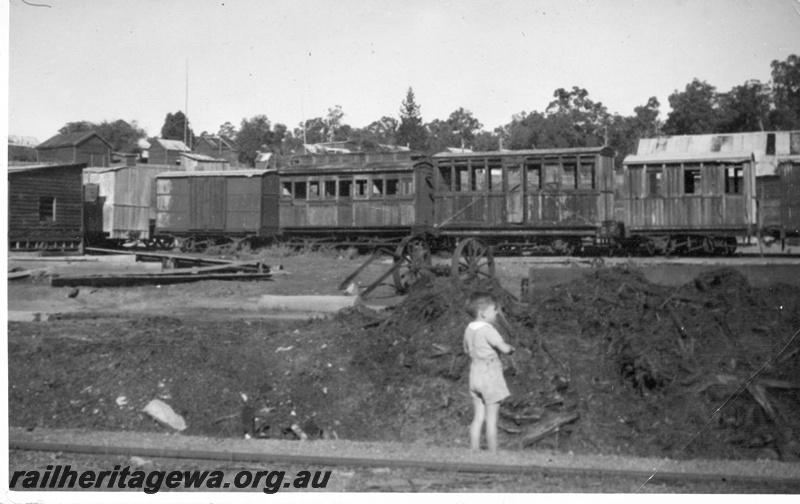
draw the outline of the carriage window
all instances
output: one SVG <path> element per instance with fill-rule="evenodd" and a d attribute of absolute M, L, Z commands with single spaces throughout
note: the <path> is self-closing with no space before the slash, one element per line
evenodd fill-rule
<path fill-rule="evenodd" d="M 327 198 L 335 198 L 336 194 L 336 180 L 326 180 L 324 183 L 324 196 Z"/>
<path fill-rule="evenodd" d="M 507 174 L 508 192 L 511 193 L 518 191 L 521 191 L 522 177 L 522 172 L 520 166 L 509 166 L 506 172 Z"/>
<path fill-rule="evenodd" d="M 307 196 L 307 187 L 306 182 L 302 181 L 298 181 L 294 183 L 294 199 L 305 200 Z"/>
<path fill-rule="evenodd" d="M 405 178 L 401 180 L 401 194 L 406 195 L 412 195 L 413 193 L 413 179 L 409 178 Z"/>
<path fill-rule="evenodd" d="M 659 196 L 663 195 L 663 172 L 661 168 L 648 168 L 647 173 L 647 196 Z"/>
<path fill-rule="evenodd" d="M 459 192 L 464 192 L 469 190 L 468 171 L 468 167 L 465 165 L 455 165 L 455 184 L 454 191 Z"/>
<path fill-rule="evenodd" d="M 338 185 L 339 183 L 339 191 L 338 196 L 341 198 L 350 198 L 352 190 L 352 180 L 346 179 L 342 180 L 339 180 Z"/>
<path fill-rule="evenodd" d="M 39 222 L 56 222 L 56 197 L 39 197 Z"/>
<path fill-rule="evenodd" d="M 371 194 L 374 196 L 383 196 L 384 192 L 384 183 L 383 179 L 377 179 L 377 178 L 372 180 L 372 187 Z"/>
<path fill-rule="evenodd" d="M 578 175 L 577 188 L 586 190 L 595 189 L 595 164 L 590 162 L 580 162 Z"/>
<path fill-rule="evenodd" d="M 355 179 L 355 185 L 354 198 L 365 198 L 368 196 L 367 189 L 368 180 L 364 179 Z"/>
<path fill-rule="evenodd" d="M 318 199 L 320 196 L 320 182 L 317 180 L 308 182 L 308 194 L 309 198 Z"/>
<path fill-rule="evenodd" d="M 553 190 L 557 190 L 559 183 L 559 170 L 560 166 L 557 164 L 548 164 L 544 166 L 544 178 L 543 185 L 545 189 Z"/>
<path fill-rule="evenodd" d="M 282 182 L 281 187 L 281 195 L 285 197 L 291 197 L 293 193 L 292 190 L 292 183 L 290 182 Z"/>
<path fill-rule="evenodd" d="M 700 184 L 701 180 L 701 173 L 699 167 L 684 167 L 684 194 L 692 194 L 699 193 L 701 188 Z"/>
<path fill-rule="evenodd" d="M 385 192 L 386 196 L 396 196 L 398 193 L 399 183 L 399 179 L 386 179 L 386 190 Z"/>
<path fill-rule="evenodd" d="M 725 194 L 743 194 L 743 169 L 741 166 L 725 167 Z"/>
<path fill-rule="evenodd" d="M 472 167 L 471 174 L 471 182 L 470 191 L 484 191 L 486 188 L 486 176 L 487 172 L 486 168 L 481 166 L 482 167 Z"/>
<path fill-rule="evenodd" d="M 452 183 L 452 175 L 451 168 L 448 164 L 448 166 L 440 166 L 439 171 L 438 184 L 439 184 L 438 191 L 449 192 L 453 190 Z M 410 194 L 405 192 L 404 192 L 404 194 Z"/>
<path fill-rule="evenodd" d="M 561 180 L 561 186 L 563 190 L 574 189 L 576 188 L 576 177 L 577 165 L 574 163 L 563 163 L 562 167 Z"/>
<path fill-rule="evenodd" d="M 501 167 L 490 167 L 490 191 L 495 192 L 502 192 L 503 188 L 502 183 L 502 171 L 503 171 Z"/>
<path fill-rule="evenodd" d="M 537 191 L 541 188 L 541 165 L 537 164 L 527 164 L 526 167 L 527 191 L 529 193 Z"/>
<path fill-rule="evenodd" d="M 767 133 L 766 155 L 775 155 L 775 134 L 773 133 Z"/>

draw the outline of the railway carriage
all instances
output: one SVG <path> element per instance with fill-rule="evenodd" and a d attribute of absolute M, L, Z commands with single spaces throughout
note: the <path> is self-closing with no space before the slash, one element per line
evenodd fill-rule
<path fill-rule="evenodd" d="M 279 212 L 282 238 L 289 241 L 311 241 L 315 243 L 334 243 L 338 245 L 378 245 L 392 242 L 421 230 L 430 225 L 432 217 L 431 163 L 426 156 L 412 151 L 360 152 L 297 155 L 291 158 L 288 165 L 279 170 L 280 182 Z"/>
<path fill-rule="evenodd" d="M 611 240 L 620 231 L 614 221 L 614 151 L 608 147 L 595 147 L 486 152 L 442 153 L 434 155 L 434 225 L 445 237 L 460 238 L 472 236 L 481 238 L 496 249 L 512 251 L 542 250 L 568 254 L 578 252 L 585 246 Z"/>
<path fill-rule="evenodd" d="M 627 243 L 630 247 L 649 254 L 658 253 L 664 254 L 681 253 L 732 254 L 735 250 L 738 236 L 752 233 L 757 223 L 755 167 L 752 152 L 666 153 L 628 156 L 623 163 L 623 180 L 618 202 L 619 215 L 631 237 Z"/>

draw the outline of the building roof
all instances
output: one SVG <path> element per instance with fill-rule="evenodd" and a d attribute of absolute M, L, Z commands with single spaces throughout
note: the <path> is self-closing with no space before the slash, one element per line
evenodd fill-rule
<path fill-rule="evenodd" d="M 613 148 L 606 146 L 599 147 L 560 148 L 548 149 L 505 150 L 501 151 L 471 151 L 457 152 L 442 152 L 434 154 L 433 158 L 486 157 L 511 156 L 546 156 L 569 155 L 579 155 L 583 154 L 592 155 L 600 154 L 609 155 L 614 155 Z"/>
<path fill-rule="evenodd" d="M 166 139 L 158 138 L 152 138 L 150 141 L 150 148 L 152 148 L 154 142 L 156 143 L 166 150 L 188 152 L 192 151 L 186 145 L 183 141 L 177 140 Z"/>
<path fill-rule="evenodd" d="M 269 162 L 272 157 L 273 157 L 273 153 L 271 152 L 258 152 L 256 157 L 255 162 Z"/>
<path fill-rule="evenodd" d="M 157 175 L 158 178 L 205 177 L 223 177 L 244 176 L 248 177 L 261 176 L 268 173 L 277 171 L 273 169 L 269 170 L 262 170 L 248 169 L 246 170 L 221 170 L 199 171 L 173 171 L 163 172 Z"/>
<path fill-rule="evenodd" d="M 198 161 L 225 163 L 229 163 L 229 160 L 216 158 L 202 154 L 191 152 L 181 152 L 180 155 L 184 157 Z"/>
<path fill-rule="evenodd" d="M 24 165 L 13 165 L 8 167 L 7 171 L 9 175 L 19 173 L 39 171 L 44 171 L 49 169 L 68 168 L 78 168 L 82 169 L 86 167 L 87 163 L 38 163 L 40 164 Z"/>
<path fill-rule="evenodd" d="M 226 148 L 230 150 L 238 151 L 239 147 L 237 143 L 228 137 L 222 136 L 203 135 L 199 137 L 195 143 L 195 147 L 202 141 L 204 141 L 210 145 L 215 149 Z"/>
<path fill-rule="evenodd" d="M 624 159 L 623 164 L 659 164 L 676 163 L 699 162 L 745 162 L 754 160 L 753 153 L 745 151 L 733 151 L 731 152 L 662 152 L 640 155 L 629 155 Z"/>
<path fill-rule="evenodd" d="M 35 147 L 39 144 L 39 140 L 37 138 L 30 136 L 8 135 L 8 145 L 13 146 L 31 147 Z"/>
<path fill-rule="evenodd" d="M 112 146 L 95 131 L 84 131 L 82 132 L 60 134 L 56 135 L 36 146 L 38 150 L 45 149 L 71 147 L 76 147 L 86 142 L 92 138 L 96 137 L 103 141 L 111 150 Z"/>

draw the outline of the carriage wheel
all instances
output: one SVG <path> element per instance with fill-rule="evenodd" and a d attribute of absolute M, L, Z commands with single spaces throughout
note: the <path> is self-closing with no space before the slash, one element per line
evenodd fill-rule
<path fill-rule="evenodd" d="M 396 253 L 395 262 L 402 262 L 401 266 L 394 270 L 393 275 L 395 287 L 398 293 L 403 294 L 423 276 L 425 271 L 429 270 L 432 262 L 430 248 L 424 238 L 417 236 L 412 236 L 404 239 L 398 246 L 395 252 Z"/>
<path fill-rule="evenodd" d="M 480 240 L 473 238 L 468 238 L 460 241 L 453 254 L 451 269 L 451 275 L 462 279 L 473 278 L 482 275 L 489 278 L 494 277 L 495 269 L 494 261 L 491 248 Z"/>

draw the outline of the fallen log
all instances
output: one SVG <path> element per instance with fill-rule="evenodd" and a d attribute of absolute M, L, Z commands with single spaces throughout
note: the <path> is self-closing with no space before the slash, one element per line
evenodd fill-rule
<path fill-rule="evenodd" d="M 563 425 L 576 421 L 581 416 L 576 412 L 571 412 L 567 413 L 562 413 L 547 417 L 536 424 L 530 427 L 525 435 L 520 441 L 521 447 L 526 447 L 537 442 L 550 435 L 557 433 Z"/>

